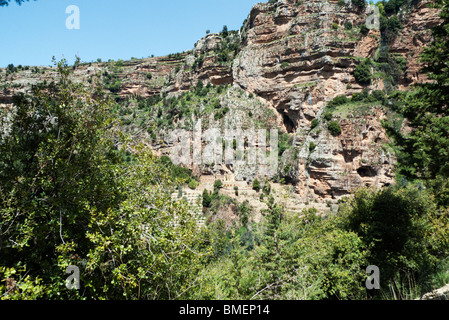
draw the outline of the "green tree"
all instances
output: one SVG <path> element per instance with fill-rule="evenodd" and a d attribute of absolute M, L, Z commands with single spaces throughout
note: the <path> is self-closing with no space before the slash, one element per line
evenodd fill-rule
<path fill-rule="evenodd" d="M 342 228 L 359 235 L 370 252 L 369 263 L 377 266 L 382 270 L 381 285 L 384 290 L 395 283 L 413 278 L 418 282 L 425 283 L 439 268 L 439 261 L 448 253 L 447 241 L 435 238 L 433 230 L 442 230 L 437 226 L 442 223 L 447 226 L 447 212 L 438 210 L 432 196 L 416 187 L 402 188 L 390 187 L 379 191 L 367 189 L 358 190 L 353 198 L 341 207 L 340 214 L 343 218 Z M 447 234 L 447 229 L 442 232 Z"/>
<path fill-rule="evenodd" d="M 224 25 L 222 30 L 220 34 L 221 36 L 225 38 L 228 37 L 229 33 L 227 25 Z"/>
<path fill-rule="evenodd" d="M 341 134 L 341 128 L 340 124 L 336 121 L 330 121 L 328 125 L 328 129 L 329 131 L 333 136 L 337 136 Z"/>
<path fill-rule="evenodd" d="M 287 292 L 295 298 L 315 300 L 320 299 L 353 299 L 358 300 L 366 298 L 366 292 L 363 285 L 366 278 L 365 270 L 369 262 L 369 252 L 362 240 L 356 233 L 341 229 L 338 225 L 336 219 L 325 219 L 315 216 L 316 212 L 306 212 L 307 219 L 298 227 L 302 230 L 301 236 L 294 243 L 289 250 L 294 267 L 295 273 L 291 272 L 289 279 L 293 279 L 284 285 Z M 292 259 L 296 256 L 296 261 Z"/>
<path fill-rule="evenodd" d="M 371 62 L 369 58 L 358 65 L 355 69 L 353 74 L 354 74 L 355 79 L 358 83 L 363 85 L 367 85 L 371 83 L 372 74 L 371 69 Z"/>
<path fill-rule="evenodd" d="M 8 6 L 11 1 L 12 0 L 0 0 L 0 7 L 3 6 Z M 15 2 L 19 5 L 20 5 L 25 2 L 30 0 L 15 0 Z"/>
<path fill-rule="evenodd" d="M 345 104 L 349 102 L 349 100 L 346 95 L 339 95 L 334 98 L 328 104 L 328 108 L 334 108 L 340 105 L 341 105 Z"/>
<path fill-rule="evenodd" d="M 353 4 L 356 8 L 360 9 L 360 10 L 365 8 L 367 4 L 365 0 L 351 0 L 352 6 Z"/>
<path fill-rule="evenodd" d="M 29 287 L 20 298 L 43 297 L 51 299 L 84 298 L 105 299 L 176 298 L 184 291 L 184 287 L 201 255 L 196 253 L 195 235 L 198 228 L 184 201 L 173 202 L 170 197 L 176 186 L 187 181 L 172 177 L 167 167 L 160 164 L 155 156 L 143 149 L 135 150 L 135 161 L 130 163 L 123 162 L 124 149 L 117 149 L 116 143 L 120 141 L 125 149 L 126 143 L 111 117 L 111 102 L 103 93 L 99 82 L 92 86 L 72 82 L 70 76 L 72 69 L 64 61 L 57 63 L 58 80 L 47 85 L 35 85 L 29 95 L 22 94 L 14 98 L 15 109 L 9 130 L 2 132 L 0 140 L 0 265 L 1 279 L 16 274 L 13 279 Z M 83 290 L 74 291 L 65 289 L 65 270 L 68 265 L 78 265 L 81 270 Z"/>
<path fill-rule="evenodd" d="M 83 85 L 74 83 L 69 79 L 70 70 L 64 61 L 57 64 L 60 77 L 58 82 L 54 82 L 46 86 L 42 85 L 34 86 L 30 96 L 22 94 L 14 98 L 14 104 L 16 109 L 9 133 L 0 140 L 0 183 L 2 187 L 0 191 L 1 230 L 0 237 L 1 263 L 8 268 L 21 263 L 26 266 L 30 276 L 40 274 L 45 281 L 60 279 L 57 275 L 63 276 L 57 266 L 57 256 L 56 247 L 62 243 L 77 242 L 79 253 L 87 254 L 85 232 L 90 216 L 85 206 L 89 205 L 105 211 L 109 206 L 116 206 L 121 199 L 114 180 L 115 174 L 113 167 L 119 160 L 114 149 L 112 131 L 105 129 L 112 124 L 109 114 L 110 104 L 98 87 L 86 89 Z"/>
<path fill-rule="evenodd" d="M 442 6 L 440 14 L 442 23 L 432 28 L 433 40 L 423 52 L 421 59 L 424 65 L 423 70 L 431 81 L 416 85 L 414 89 L 405 95 L 405 99 L 397 99 L 396 108 L 409 120 L 412 130 L 409 134 L 400 132 L 390 127 L 391 132 L 395 135 L 400 150 L 399 161 L 401 165 L 401 173 L 410 178 L 419 178 L 432 184 L 433 179 L 447 179 L 449 175 L 449 110 L 446 105 L 449 100 L 449 75 L 447 64 L 449 57 L 449 1 L 445 0 L 440 2 Z"/>
<path fill-rule="evenodd" d="M 189 206 L 183 199 L 173 202 L 171 194 L 178 182 L 172 180 L 169 172 L 156 163 L 156 156 L 143 148 L 137 151 L 134 170 L 125 175 L 123 186 L 127 196 L 117 209 L 112 208 L 102 213 L 91 207 L 91 218 L 86 235 L 90 242 L 90 249 L 86 259 L 84 282 L 86 287 L 91 288 L 93 296 L 97 298 L 114 299 L 181 299 L 202 265 L 201 261 L 208 253 L 207 246 L 197 240 L 198 227 L 194 214 L 189 212 Z M 60 259 L 60 264 L 65 265 L 72 262 L 71 258 L 76 251 L 71 252 L 71 247 L 65 246 L 59 249 L 64 253 Z"/>
<path fill-rule="evenodd" d="M 261 187 L 260 181 L 256 178 L 253 182 L 252 187 L 252 189 L 258 192 L 260 191 Z"/>
<path fill-rule="evenodd" d="M 275 202 L 273 196 L 269 195 L 267 202 L 268 209 L 263 213 L 266 220 L 265 224 L 265 228 L 263 236 L 263 245 L 260 246 L 258 253 L 261 265 L 266 275 L 265 280 L 263 284 L 265 293 L 261 296 L 267 296 L 273 298 L 279 297 L 282 280 L 281 281 L 282 273 L 282 268 L 280 268 L 281 258 L 281 244 L 279 236 L 279 231 L 284 213 L 284 209 Z"/>
<path fill-rule="evenodd" d="M 202 206 L 207 208 L 210 207 L 211 201 L 211 197 L 209 193 L 206 189 L 204 189 L 202 195 Z"/>
<path fill-rule="evenodd" d="M 188 184 L 189 188 L 193 190 L 197 188 L 195 187 L 197 187 L 199 183 L 194 179 L 190 179 L 189 183 Z"/>
<path fill-rule="evenodd" d="M 214 186 L 213 184 L 214 190 L 216 190 L 221 189 L 223 186 L 223 182 L 219 179 L 218 179 L 214 181 Z"/>

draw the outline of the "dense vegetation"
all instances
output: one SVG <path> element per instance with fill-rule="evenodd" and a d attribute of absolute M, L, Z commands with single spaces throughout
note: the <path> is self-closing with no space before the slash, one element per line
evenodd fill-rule
<path fill-rule="evenodd" d="M 381 104 L 408 119 L 411 130 L 405 133 L 397 126 L 386 121 L 385 125 L 394 139 L 399 158 L 398 184 L 380 190 L 363 188 L 340 203 L 338 213 L 323 216 L 315 209 L 304 210 L 301 214 L 292 214 L 274 200 L 269 181 L 254 180 L 252 187 L 266 204 L 261 223 L 252 222 L 253 210 L 248 202 L 241 203 L 219 193 L 224 183 L 215 180 L 213 192 L 203 191 L 202 208 L 209 219 L 204 227 L 199 226 L 186 201 L 171 198 L 181 184 L 196 188 L 196 181 L 191 172 L 173 164 L 168 157 L 158 158 L 144 146 L 133 144 L 117 120 L 129 112 L 123 107 L 133 103 L 150 121 L 140 124 L 155 136 L 155 128 L 170 129 L 174 122 L 198 112 L 195 105 L 201 101 L 205 104 L 205 112 L 217 120 L 227 112 L 216 99 L 224 90 L 223 86 L 204 86 L 200 80 L 191 91 L 176 98 L 161 97 L 120 102 L 104 92 L 104 87 L 114 94 L 120 86 L 120 64 L 114 64 L 101 80 L 86 84 L 76 84 L 70 79 L 73 68 L 64 61 L 55 63 L 60 76 L 53 82 L 34 86 L 29 94 L 16 95 L 12 119 L 1 113 L 0 150 L 0 291 L 2 299 L 405 299 L 414 298 L 449 281 L 449 173 L 448 54 L 449 0 L 444 0 L 441 16 L 444 22 L 433 29 L 434 39 L 421 57 L 431 82 L 418 85 L 409 92 L 363 91 L 350 97 L 339 96 L 329 103 L 323 117 L 331 134 L 339 135 L 342 129 L 332 115 L 338 107 L 364 102 Z M 65 287 L 66 269 L 70 264 L 80 267 L 81 290 L 70 290 Z M 377 265 L 381 271 L 381 290 L 368 290 L 365 286 L 368 265 Z M 237 218 L 231 225 L 216 217 L 221 208 L 231 208 Z M 237 49 L 231 40 L 219 53 L 224 64 L 236 53 Z M 373 61 L 363 61 L 359 70 L 361 80 L 370 78 Z M 390 1 L 384 6 L 386 14 L 393 16 L 400 6 L 399 1 Z M 289 135 L 281 135 L 279 145 L 280 154 L 289 147 Z M 224 28 L 222 33 L 227 36 L 233 33 Z M 319 126 L 319 119 L 314 119 L 313 127 Z M 310 152 L 317 146 L 310 144 Z"/>
<path fill-rule="evenodd" d="M 101 299 L 176 298 L 182 291 L 183 279 L 195 270 L 194 264 L 203 254 L 196 254 L 199 238 L 195 238 L 196 220 L 189 214 L 185 202 L 171 202 L 171 192 L 185 173 L 178 174 L 165 162 L 157 159 L 143 147 L 133 150 L 133 161 L 124 161 L 127 143 L 118 131 L 110 129 L 116 127 L 110 111 L 111 102 L 104 94 L 99 84 L 87 89 L 81 85 L 74 84 L 70 79 L 71 69 L 61 61 L 58 65 L 60 81 L 46 85 L 35 86 L 29 96 L 22 95 L 15 98 L 16 114 L 8 132 L 2 134 L 0 164 L 0 199 L 1 207 L 0 238 L 1 262 L 0 271 L 2 279 L 13 278 L 21 285 L 10 292 L 2 290 L 8 298 L 90 298 Z M 82 277 L 83 289 L 79 292 L 65 290 L 65 267 L 74 264 L 83 268 Z"/>

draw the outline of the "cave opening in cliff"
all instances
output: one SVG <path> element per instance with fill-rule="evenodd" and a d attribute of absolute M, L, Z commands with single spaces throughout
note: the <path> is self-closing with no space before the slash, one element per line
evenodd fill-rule
<path fill-rule="evenodd" d="M 369 166 L 363 166 L 357 169 L 357 173 L 362 177 L 373 177 L 377 175 L 377 173 L 376 171 L 373 167 Z"/>
<path fill-rule="evenodd" d="M 296 129 L 297 125 L 296 124 L 286 113 L 282 113 L 283 122 L 288 133 L 294 133 Z"/>

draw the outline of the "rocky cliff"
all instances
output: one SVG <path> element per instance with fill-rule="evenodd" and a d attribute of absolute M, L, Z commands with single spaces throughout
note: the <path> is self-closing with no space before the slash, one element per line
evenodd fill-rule
<path fill-rule="evenodd" d="M 323 119 L 328 102 L 337 97 L 389 89 L 393 86 L 402 89 L 425 79 L 420 73 L 419 54 L 430 38 L 430 27 L 438 22 L 438 10 L 426 7 L 427 1 L 415 1 L 399 13 L 403 27 L 387 42 L 379 29 L 366 30 L 362 28 L 371 12 L 366 8 L 358 8 L 348 2 L 343 5 L 336 1 L 312 0 L 308 1 L 280 0 L 274 3 L 262 3 L 254 6 L 240 31 L 208 35 L 197 42 L 192 50 L 164 57 L 90 63 L 84 63 L 75 70 L 75 78 L 79 81 L 92 81 L 92 77 L 99 77 L 114 96 L 128 127 L 137 140 L 147 140 L 159 154 L 169 154 L 171 146 L 163 137 L 163 133 L 176 128 L 192 128 L 191 116 L 202 119 L 205 128 L 228 124 L 269 129 L 276 128 L 285 134 L 287 146 L 280 156 L 279 168 L 272 180 L 283 180 L 295 186 L 296 193 L 304 202 L 313 199 L 319 201 L 337 199 L 360 186 L 384 186 L 394 182 L 394 154 L 386 147 L 389 141 L 380 121 L 389 116 L 389 109 L 376 102 L 349 103 L 340 106 L 327 121 Z M 54 79 L 55 72 L 52 67 L 21 68 L 18 72 L 1 71 L 0 102 L 4 108 L 11 104 L 12 95 L 40 81 Z M 256 176 L 255 171 L 247 168 L 239 172 L 232 166 L 218 165 L 212 166 L 192 167 L 198 175 L 213 174 L 218 177 L 225 174 L 234 174 L 238 180 L 252 181 Z M 372 78 L 369 84 L 360 84 L 354 76 L 355 68 L 368 58 L 373 62 L 371 66 Z M 333 136 L 328 129 L 328 120 L 338 121 L 342 133 Z M 396 68 L 395 80 L 381 66 L 391 60 Z M 212 87 L 199 99 L 193 92 L 198 92 L 198 87 Z M 153 102 L 141 106 L 141 101 L 149 99 Z M 163 122 L 166 113 L 171 115 Z M 390 60 L 381 60 L 387 56 Z"/>

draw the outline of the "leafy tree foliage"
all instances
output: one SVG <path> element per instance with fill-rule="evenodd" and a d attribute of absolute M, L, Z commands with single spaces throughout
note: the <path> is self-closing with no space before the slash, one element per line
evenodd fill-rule
<path fill-rule="evenodd" d="M 448 32 L 449 20 L 449 1 L 445 0 L 442 4 L 440 16 L 443 22 L 432 29 L 433 39 L 429 46 L 425 48 L 421 58 L 424 65 L 424 70 L 431 81 L 418 85 L 401 99 L 397 99 L 396 107 L 409 121 L 413 129 L 409 135 L 396 132 L 396 138 L 401 150 L 400 159 L 402 166 L 402 173 L 408 177 L 419 178 L 429 181 L 436 179 L 447 179 L 449 175 L 448 151 L 449 147 L 449 114 L 447 102 L 449 98 L 449 86 L 448 82 L 449 76 L 447 65 L 449 54 L 449 36 Z"/>
<path fill-rule="evenodd" d="M 402 6 L 407 3 L 408 0 L 389 0 L 387 1 L 383 1 L 382 3 L 386 14 L 389 15 L 397 14 Z"/>
<path fill-rule="evenodd" d="M 341 128 L 340 124 L 336 121 L 330 121 L 328 125 L 328 129 L 329 131 L 333 136 L 337 136 L 341 134 Z"/>
<path fill-rule="evenodd" d="M 209 207 L 211 202 L 211 197 L 209 192 L 205 189 L 204 188 L 202 195 L 202 203 L 203 207 Z"/>
<path fill-rule="evenodd" d="M 252 189 L 258 192 L 260 191 L 261 187 L 260 181 L 256 178 L 253 182 L 252 187 Z"/>
<path fill-rule="evenodd" d="M 8 6 L 11 1 L 12 0 L 0 0 L 0 7 L 3 6 Z M 25 2 L 30 0 L 15 0 L 15 2 L 19 5 L 20 5 Z"/>
<path fill-rule="evenodd" d="M 381 285 L 384 290 L 398 282 L 408 281 L 411 277 L 423 285 L 439 268 L 439 263 L 447 254 L 449 248 L 446 241 L 438 237 L 447 233 L 448 214 L 447 210 L 438 210 L 432 196 L 416 187 L 401 188 L 397 187 L 391 187 L 378 191 L 363 189 L 357 191 L 354 197 L 341 208 L 342 228 L 355 233 L 362 239 L 365 248 L 369 248 L 370 253 L 369 258 L 370 263 L 379 267 L 382 273 L 381 280 Z M 435 234 L 433 230 L 438 230 Z"/>
<path fill-rule="evenodd" d="M 264 213 L 264 221 L 261 229 L 254 224 L 247 228 L 241 228 L 232 235 L 228 233 L 214 234 L 220 246 L 229 248 L 227 252 L 223 251 L 202 270 L 199 275 L 202 290 L 192 290 L 189 294 L 191 299 L 333 299 L 362 299 L 367 296 L 362 284 L 365 276 L 364 272 L 368 262 L 368 251 L 356 233 L 347 231 L 339 227 L 340 220 L 336 218 L 325 219 L 318 216 L 315 209 L 304 210 L 301 216 L 289 214 L 269 196 L 267 200 L 268 209 Z M 252 239 L 250 247 L 245 244 L 242 239 Z"/>
<path fill-rule="evenodd" d="M 353 4 L 356 8 L 360 9 L 364 9 L 366 7 L 367 3 L 365 0 L 351 0 L 352 6 Z"/>
<path fill-rule="evenodd" d="M 123 162 L 122 154 L 127 145 L 110 116 L 111 102 L 103 93 L 100 85 L 89 87 L 71 82 L 71 68 L 62 60 L 57 65 L 60 77 L 57 82 L 33 87 L 31 94 L 15 96 L 15 109 L 9 130 L 3 132 L 0 141 L 0 256 L 1 278 L 12 277 L 22 291 L 17 295 L 6 295 L 5 298 L 29 298 L 40 297 L 52 299 L 69 298 L 121 299 L 156 298 L 173 299 L 182 294 L 186 279 L 203 254 L 197 253 L 194 238 L 197 227 L 196 220 L 190 215 L 187 203 L 171 201 L 171 193 L 175 186 L 186 181 L 172 177 L 168 167 L 159 163 L 151 153 L 141 148 L 135 151 L 135 161 L 131 164 Z M 80 267 L 82 291 L 70 291 L 65 288 L 65 269 L 69 264 Z M 123 147 L 118 149 L 118 141 Z"/>
<path fill-rule="evenodd" d="M 357 82 L 363 85 L 367 85 L 371 83 L 372 74 L 371 69 L 371 61 L 368 59 L 361 63 L 355 68 L 354 72 L 354 76 Z"/>

